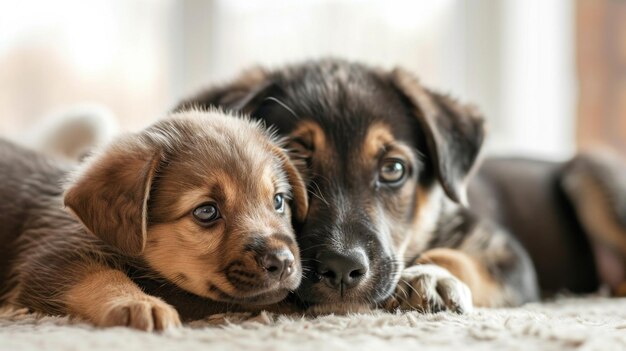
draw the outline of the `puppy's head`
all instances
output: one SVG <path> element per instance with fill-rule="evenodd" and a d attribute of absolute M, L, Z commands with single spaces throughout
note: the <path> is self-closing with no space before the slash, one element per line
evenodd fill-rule
<path fill-rule="evenodd" d="M 437 219 L 444 207 L 465 202 L 464 183 L 474 164 L 483 139 L 483 125 L 481 117 L 473 110 L 449 98 L 424 89 L 409 73 L 399 69 L 389 72 L 339 60 L 323 60 L 309 62 L 272 71 L 257 70 L 247 73 L 231 85 L 214 89 L 185 102 L 197 105 L 212 103 L 243 111 L 276 127 L 280 133 L 289 137 L 292 158 L 302 160 L 305 166 L 300 169 L 310 194 L 309 213 L 298 235 L 306 274 L 297 294 L 308 304 L 315 305 L 318 310 L 336 311 L 347 306 L 382 302 L 395 288 L 400 272 L 407 263 L 432 242 L 438 224 Z"/>
<path fill-rule="evenodd" d="M 299 253 L 291 223 L 291 214 L 303 219 L 307 210 L 306 192 L 299 174 L 272 136 L 257 123 L 215 112 L 186 111 L 176 114 L 138 133 L 121 137 L 92 158 L 77 175 L 65 193 L 65 203 L 91 232 L 123 254 L 141 259 L 162 276 L 189 292 L 215 300 L 243 304 L 264 304 L 279 301 L 299 285 L 302 272 Z"/>

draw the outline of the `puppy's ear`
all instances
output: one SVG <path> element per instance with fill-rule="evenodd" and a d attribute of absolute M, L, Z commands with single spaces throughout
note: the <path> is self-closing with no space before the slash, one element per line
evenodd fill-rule
<path fill-rule="evenodd" d="M 219 106 L 226 110 L 236 111 L 248 114 L 261 102 L 261 98 L 267 95 L 268 91 L 272 86 L 272 82 L 268 79 L 266 71 L 260 67 L 255 67 L 245 71 L 231 82 L 227 84 L 210 88 L 180 103 L 175 109 L 175 111 L 187 110 L 191 108 L 200 108 L 207 109 L 213 106 Z"/>
<path fill-rule="evenodd" d="M 273 152 L 279 160 L 282 168 L 285 172 L 292 190 L 293 198 L 291 202 L 292 211 L 297 221 L 302 222 L 305 220 L 308 213 L 308 198 L 306 186 L 300 173 L 293 162 L 297 162 L 290 159 L 283 150 L 276 146 L 273 148 Z"/>
<path fill-rule="evenodd" d="M 124 253 L 135 257 L 143 251 L 146 243 L 147 219 L 147 203 L 153 178 L 161 158 L 161 151 L 144 143 L 139 135 L 127 135 L 117 140 L 87 162 L 85 167 L 80 171 L 65 192 L 64 203 L 90 231 L 106 243 L 119 249 Z"/>
<path fill-rule="evenodd" d="M 229 111 L 234 111 L 251 116 L 252 118 L 264 120 L 267 125 L 272 125 L 281 130 L 293 124 L 293 119 L 298 117 L 290 107 L 283 103 L 284 91 L 270 76 L 264 69 L 257 67 L 246 71 L 229 84 L 215 87 L 204 91 L 180 103 L 174 110 L 179 111 L 192 108 L 208 109 L 213 106 L 217 106 Z"/>
<path fill-rule="evenodd" d="M 270 125 L 280 130 L 286 130 L 294 124 L 294 119 L 297 120 L 299 118 L 293 110 L 283 102 L 284 92 L 282 88 L 276 83 L 272 81 L 265 81 L 253 89 L 244 97 L 232 106 L 234 110 L 248 115 L 255 119 L 263 120 L 266 125 Z"/>
<path fill-rule="evenodd" d="M 424 131 L 429 155 L 433 161 L 437 176 L 449 198 L 458 203 L 467 205 L 465 182 L 475 163 L 481 148 L 485 136 L 484 121 L 480 114 L 472 107 L 461 104 L 449 97 L 428 91 L 421 86 L 415 77 L 405 70 L 398 68 L 392 72 L 392 81 L 413 107 L 414 112 Z"/>

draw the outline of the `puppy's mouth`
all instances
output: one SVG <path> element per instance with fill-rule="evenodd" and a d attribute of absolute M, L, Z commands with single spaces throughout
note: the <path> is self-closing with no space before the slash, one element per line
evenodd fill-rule
<path fill-rule="evenodd" d="M 294 267 L 294 271 L 288 276 L 284 278 L 274 279 L 268 278 L 268 273 L 257 269 L 247 270 L 241 265 L 237 264 L 225 270 L 221 279 L 216 279 L 213 281 L 207 281 L 206 285 L 207 289 L 207 295 L 217 301 L 248 305 L 264 305 L 276 303 L 282 300 L 299 286 L 302 278 L 302 268 L 299 264 Z"/>

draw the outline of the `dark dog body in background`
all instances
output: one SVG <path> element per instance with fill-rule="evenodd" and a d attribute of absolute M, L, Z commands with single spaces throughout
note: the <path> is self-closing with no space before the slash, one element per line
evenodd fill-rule
<path fill-rule="evenodd" d="M 615 294 L 624 295 L 623 284 L 626 279 L 624 268 L 626 253 L 626 208 L 625 204 L 626 188 L 626 169 L 623 159 L 608 150 L 596 150 L 579 154 L 567 162 L 555 162 L 524 159 L 510 159 L 497 158 L 485 160 L 470 184 L 469 194 L 472 211 L 493 219 L 515 234 L 533 259 L 542 291 L 549 295 L 565 290 L 578 293 L 595 292 L 601 284 L 606 284 Z"/>
<path fill-rule="evenodd" d="M 599 281 L 589 239 L 577 217 L 572 203 L 561 184 L 566 167 L 564 163 L 532 160 L 495 158 L 485 160 L 468 187 L 471 210 L 478 215 L 492 219 L 511 232 L 523 245 L 532 259 L 543 294 L 553 294 L 563 290 L 580 293 L 591 292 L 598 289 Z"/>
<path fill-rule="evenodd" d="M 379 304 L 393 295 L 389 305 L 428 311 L 442 309 L 461 311 L 469 309 L 463 284 L 458 284 L 457 278 L 469 286 L 476 306 L 516 305 L 538 299 L 540 288 L 548 293 L 564 290 L 586 292 L 596 290 L 600 282 L 588 238 L 603 229 L 586 227 L 580 220 L 578 205 L 586 199 L 574 199 L 563 187 L 566 165 L 519 160 L 489 160 L 470 178 L 484 137 L 482 118 L 474 109 L 422 87 L 409 73 L 399 70 L 390 72 L 339 60 L 321 60 L 270 71 L 259 69 L 249 71 L 230 84 L 212 89 L 183 102 L 180 106 L 219 106 L 248 113 L 278 128 L 280 133 L 291 138 L 292 155 L 307 165 L 300 171 L 307 182 L 310 195 L 310 212 L 299 233 L 299 242 L 306 274 L 297 296 L 305 305 L 331 311 L 342 310 L 346 305 Z M 470 208 L 464 207 L 468 181 Z M 581 169 L 582 175 L 591 174 L 588 169 Z M 605 201 L 601 206 L 609 209 L 611 204 Z"/>

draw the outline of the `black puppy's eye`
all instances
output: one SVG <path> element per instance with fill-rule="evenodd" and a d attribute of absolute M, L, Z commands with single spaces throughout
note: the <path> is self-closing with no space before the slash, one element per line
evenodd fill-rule
<path fill-rule="evenodd" d="M 388 160 L 384 160 L 380 167 L 379 172 L 379 181 L 386 184 L 393 185 L 399 185 L 406 177 L 406 169 L 404 164 L 401 160 L 395 159 L 390 159 Z"/>
<path fill-rule="evenodd" d="M 207 203 L 199 206 L 195 208 L 192 212 L 194 219 L 201 224 L 209 224 L 220 218 L 220 214 L 216 204 L 211 203 Z"/>
<path fill-rule="evenodd" d="M 279 213 L 283 213 L 285 208 L 285 204 L 284 197 L 282 194 L 276 194 L 274 197 L 274 206 L 275 210 Z"/>

